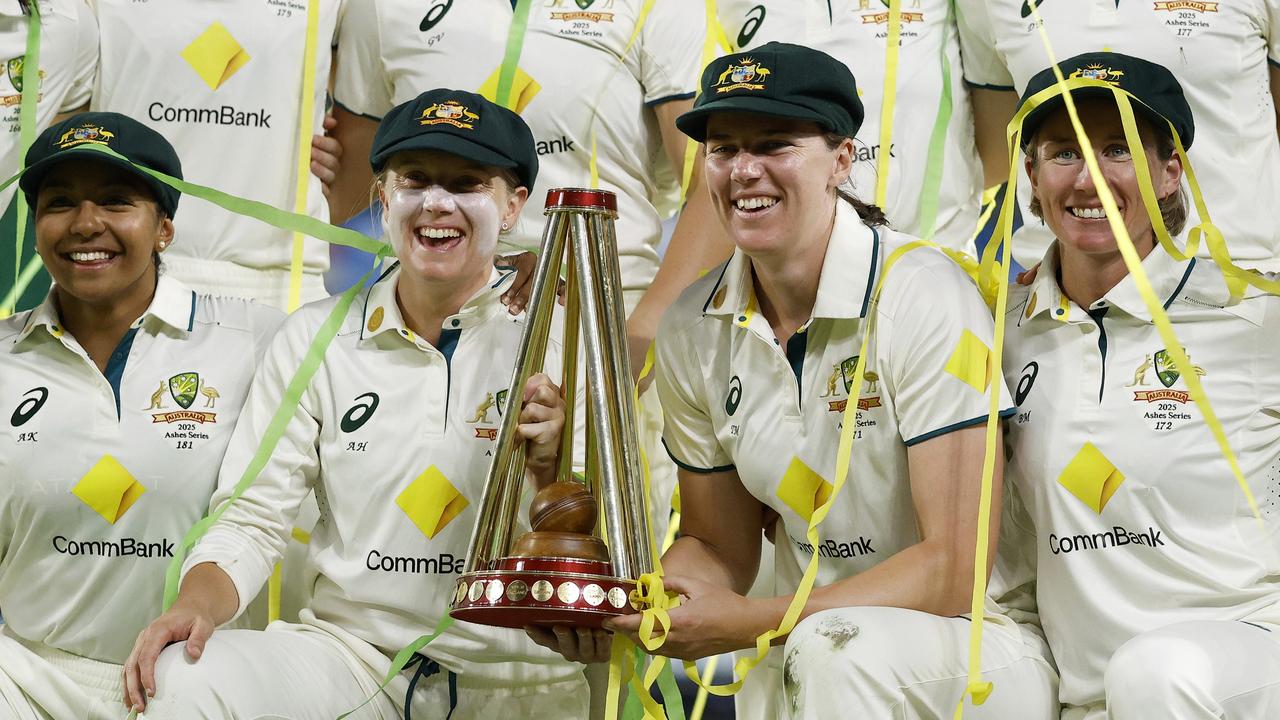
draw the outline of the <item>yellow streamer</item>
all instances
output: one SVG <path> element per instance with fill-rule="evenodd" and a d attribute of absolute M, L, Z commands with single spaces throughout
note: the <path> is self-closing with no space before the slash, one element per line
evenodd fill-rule
<path fill-rule="evenodd" d="M 1184 377 L 1189 391 L 1229 466 L 1257 521 L 1262 524 L 1262 518 L 1255 499 L 1221 425 L 1159 299 L 1153 290 L 1133 243 L 1122 221 L 1112 192 L 1102 177 L 1093 148 L 1081 122 L 1070 91 L 1078 87 L 1101 87 L 1111 92 L 1120 110 L 1131 154 L 1137 155 L 1142 147 L 1133 114 L 1128 92 L 1104 82 L 1085 78 L 1066 79 L 1062 74 L 1037 9 L 1031 4 L 1038 23 L 1040 35 L 1056 79 L 1056 85 L 1029 98 L 1009 126 L 1010 156 L 1015 157 L 1016 141 L 1021 137 L 1021 122 L 1029 112 L 1049 98 L 1061 95 L 1078 140 L 1098 196 L 1107 214 L 1107 219 L 1129 272 L 1175 365 Z M 1248 279 L 1251 274 L 1230 263 L 1221 234 L 1209 219 L 1197 186 L 1195 192 L 1198 211 L 1202 212 L 1202 228 L 1214 259 L 1226 274 L 1230 271 L 1237 280 L 1261 288 L 1265 285 L 1276 285 L 1260 278 Z M 1146 179 L 1142 190 L 1148 213 L 1152 209 L 1145 196 L 1154 193 L 1149 175 L 1139 170 L 1139 177 Z M 1191 177 L 1190 165 L 1178 135 L 1170 124 L 1180 158 Z M 1153 225 L 1164 226 L 1157 213 L 1153 218 Z M 1016 158 L 1011 163 L 1011 180 L 1016 172 Z M 1012 204 L 1006 201 L 1006 214 L 1011 216 Z"/>
<path fill-rule="evenodd" d="M 886 41 L 886 68 L 884 82 L 884 91 L 880 117 L 879 152 L 877 156 L 877 182 L 875 196 L 875 204 L 882 208 L 886 206 L 892 138 L 892 129 L 895 105 L 902 19 L 901 0 L 889 0 L 888 35 Z"/>
<path fill-rule="evenodd" d="M 307 214 L 312 138 L 314 130 L 314 94 L 316 78 L 316 50 L 319 20 L 319 10 L 320 0 L 309 0 L 308 4 L 299 130 L 294 211 L 299 214 Z M 301 292 L 304 243 L 302 234 L 295 232 L 293 236 L 290 269 L 290 284 L 287 310 L 292 313 L 301 304 Z"/>

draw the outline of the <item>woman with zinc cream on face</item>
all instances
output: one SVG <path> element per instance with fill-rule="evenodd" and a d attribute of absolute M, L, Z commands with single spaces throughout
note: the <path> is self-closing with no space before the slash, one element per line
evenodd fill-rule
<path fill-rule="evenodd" d="M 1280 380 L 1274 356 L 1280 334 L 1280 298 L 1250 289 L 1234 298 L 1218 268 L 1203 259 L 1176 260 L 1159 245 L 1140 190 L 1138 150 L 1130 145 L 1111 87 L 1087 86 L 1070 90 L 1101 174 L 1094 176 L 1061 96 L 1047 100 L 1026 116 L 1023 127 L 1025 165 L 1035 196 L 1031 206 L 1056 237 L 1037 270 L 1009 295 L 1005 368 L 1006 381 L 1017 388 L 1018 418 L 1009 424 L 1010 488 L 1022 497 L 1035 535 L 1023 547 L 1036 562 L 1039 613 L 1060 672 L 1064 720 L 1143 720 L 1153 718 L 1249 720 L 1280 716 L 1280 527 L 1269 501 L 1280 488 Z M 1173 126 L 1187 149 L 1199 136 L 1181 82 L 1164 66 L 1119 53 L 1086 53 L 1060 63 L 1063 76 L 1102 77 L 1132 95 L 1136 128 L 1158 209 L 1169 232 L 1176 237 L 1187 218 L 1182 162 L 1174 152 Z M 1224 430 L 1263 516 L 1256 519 L 1190 392 L 1183 368 L 1174 363 L 1122 254 L 1094 182 L 1106 182 L 1148 281 Z M 1056 84 L 1051 67 L 1030 78 L 1023 101 Z"/>
<path fill-rule="evenodd" d="M 383 226 L 399 261 L 355 301 L 261 475 L 200 541 L 185 564 L 181 592 L 172 609 L 140 635 L 127 670 L 128 703 L 146 707 L 148 718 L 286 717 L 329 720 L 375 694 L 397 651 L 432 631 L 450 604 L 481 496 L 526 316 L 512 317 L 500 300 L 512 278 L 492 266 L 498 235 L 517 218 L 538 170 L 532 136 L 520 117 L 469 92 L 432 90 L 396 108 L 381 121 L 371 157 L 384 210 Z M 533 645 L 521 632 L 455 622 L 354 717 L 441 719 L 509 717 L 584 717 L 588 697 L 581 667 Z M 308 547 L 318 574 L 312 603 L 296 624 L 276 623 L 264 632 L 213 629 L 239 614 L 266 581 L 289 536 L 292 514 L 311 488 L 318 497 L 322 516 Z M 293 373 L 336 300 L 305 306 L 288 320 L 257 378 L 244 420 L 232 443 L 212 507 L 227 498 L 252 457 Z M 554 480 L 564 413 L 559 391 L 545 374 L 532 377 L 517 402 L 529 480 L 538 488 Z M 554 346 L 550 366 L 560 363 Z"/>
<path fill-rule="evenodd" d="M 29 148 L 20 186 L 35 214 L 36 248 L 55 283 L 41 306 L 0 321 L 0 411 L 6 421 L 0 434 L 0 552 L 0 716 L 20 719 L 123 718 L 121 671 L 137 634 L 160 613 L 165 574 L 176 544 L 207 509 L 220 466 L 258 362 L 283 317 L 275 310 L 244 301 L 202 296 L 161 271 L 159 257 L 176 241 L 173 223 L 180 193 L 145 173 L 142 167 L 180 178 L 183 170 L 175 150 L 159 133 L 118 113 L 81 113 L 45 130 Z"/>
<path fill-rule="evenodd" d="M 691 286 L 668 312 L 658 333 L 658 386 L 666 416 L 663 440 L 681 470 L 682 535 L 662 557 L 666 586 L 685 598 L 670 614 L 671 628 L 659 652 L 688 660 L 754 646 L 757 636 L 779 626 L 811 557 L 820 554 L 815 588 L 786 643 L 781 707 L 784 718 L 893 717 L 908 707 L 912 718 L 950 718 L 966 687 L 970 607 L 985 431 L 993 383 L 983 371 L 993 332 L 992 318 L 972 281 L 944 255 L 931 249 L 911 249 L 888 271 L 885 261 L 912 238 L 886 228 L 881 214 L 840 189 L 852 170 L 854 136 L 864 113 L 850 71 L 828 55 L 799 46 L 771 42 L 751 52 L 719 58 L 705 70 L 696 109 L 679 119 L 681 130 L 706 145 L 705 178 L 720 220 L 737 249 L 728 262 Z M 1037 630 L 1012 620 L 997 602 L 1006 584 L 998 575 L 989 588 L 983 651 L 984 675 L 998 691 L 966 716 L 1018 720 L 1057 718 L 1056 678 Z M 831 490 L 846 404 L 855 403 L 858 428 L 847 483 L 820 528 L 820 548 L 805 539 L 809 519 Z M 743 597 L 756 574 L 765 518 L 773 518 L 781 597 Z M 595 660 L 609 651 L 606 632 L 583 638 L 538 633 L 535 639 L 572 657 Z M 874 323 L 862 384 L 852 386 L 864 335 Z M 611 630 L 636 636 L 638 615 L 609 623 Z M 1000 507 L 1001 476 L 997 465 L 994 507 Z M 989 530 L 998 533 L 998 511 Z"/>

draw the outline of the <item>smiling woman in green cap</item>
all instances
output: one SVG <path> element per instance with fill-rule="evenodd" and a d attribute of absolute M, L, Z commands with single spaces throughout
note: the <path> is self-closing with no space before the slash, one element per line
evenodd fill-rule
<path fill-rule="evenodd" d="M 1274 505 L 1280 486 L 1280 377 L 1274 355 L 1280 335 L 1280 298 L 1251 291 L 1234 298 L 1217 267 L 1203 260 L 1178 261 L 1159 246 L 1142 199 L 1135 148 L 1129 145 L 1111 87 L 1132 93 L 1137 128 L 1161 217 L 1176 237 L 1188 214 L 1170 124 L 1188 149 L 1196 138 L 1192 112 L 1177 78 L 1164 66 L 1117 53 L 1087 53 L 1060 63 L 1064 78 L 1089 77 L 1109 84 L 1071 90 L 1102 177 L 1092 175 L 1060 95 L 1028 113 L 1023 126 L 1025 165 L 1034 193 L 1032 207 L 1056 237 L 1035 273 L 1010 293 L 1004 369 L 1019 409 L 1009 429 L 1011 491 L 1024 499 L 1034 537 L 1024 542 L 1025 555 L 1037 562 L 1039 612 L 1061 674 L 1065 720 L 1143 720 L 1153 718 L 1250 720 L 1280 716 L 1280 529 Z M 1248 504 L 1152 319 L 1152 314 L 1124 260 L 1096 188 L 1095 180 L 1106 181 L 1147 278 L 1214 409 L 1263 514 L 1260 522 Z M 1030 79 L 1022 102 L 1056 84 L 1051 68 Z"/>
<path fill-rule="evenodd" d="M 0 409 L 6 421 L 0 440 L 0 596 L 5 622 L 0 631 L 0 713 L 8 718 L 122 718 L 120 673 L 137 633 L 159 613 L 166 568 L 176 543 L 204 513 L 258 360 L 283 317 L 279 312 L 243 301 L 201 296 L 161 271 L 158 258 L 172 243 L 179 192 L 145 173 L 147 169 L 182 178 L 180 160 L 161 134 L 117 113 L 82 113 L 46 129 L 29 148 L 20 187 L 35 213 L 36 247 L 54 283 L 43 305 L 0 322 Z"/>
<path fill-rule="evenodd" d="M 888 718 L 908 706 L 920 718 L 949 718 L 964 692 L 970 622 L 964 616 L 971 598 L 985 424 L 994 383 L 985 369 L 993 322 L 974 285 L 945 255 L 928 248 L 908 251 L 888 270 L 887 262 L 910 238 L 887 228 L 878 210 L 857 200 L 846 185 L 853 161 L 853 140 L 864 112 L 847 67 L 819 51 L 772 42 L 752 51 L 719 58 L 704 71 L 700 99 L 677 123 L 686 134 L 706 144 L 705 178 L 721 222 L 737 249 L 731 259 L 689 288 L 666 315 L 658 335 L 658 385 L 665 413 L 664 442 L 679 467 L 683 533 L 662 559 L 667 588 L 683 595 L 660 653 L 689 659 L 753 647 L 757 636 L 779 625 L 793 597 L 744 598 L 757 571 L 761 532 L 769 532 L 777 547 L 777 586 L 788 593 L 798 587 L 802 569 L 819 555 L 816 586 L 786 644 L 781 716 Z M 998 689 L 971 717 L 1031 720 L 1057 718 L 1056 679 L 1037 631 L 1014 621 L 996 602 L 1007 584 L 998 572 L 990 587 L 983 647 L 984 674 Z M 851 402 L 857 429 L 847 484 L 820 527 L 821 545 L 805 539 L 810 516 L 832 493 L 841 423 Z M 608 650 L 607 634 L 589 638 L 537 637 L 572 658 L 597 659 Z M 867 332 L 871 333 L 863 382 L 854 386 L 855 367 Z M 611 630 L 635 634 L 640 618 L 634 615 L 611 623 Z"/>
<path fill-rule="evenodd" d="M 126 670 L 128 701 L 154 719 L 283 717 L 328 720 L 376 695 L 357 717 L 398 718 L 585 718 L 588 697 L 582 668 L 534 645 L 520 632 L 458 622 L 445 630 L 439 625 L 461 571 L 485 480 L 526 315 L 511 317 L 501 299 L 513 277 L 494 268 L 492 260 L 499 235 L 518 217 L 539 168 L 531 133 L 519 116 L 472 93 L 440 88 L 398 106 L 382 119 L 371 153 L 386 234 L 399 262 L 355 299 L 264 469 L 242 497 L 231 503 L 186 560 L 180 594 L 170 610 L 139 636 Z M 330 299 L 305 306 L 289 318 L 266 357 L 228 452 L 212 508 L 226 501 L 249 464 L 310 344 L 338 300 Z M 266 582 L 288 539 L 297 505 L 314 488 L 322 515 L 307 547 L 318 574 L 312 602 L 296 624 L 274 623 L 267 631 L 213 630 L 238 615 Z M 564 412 L 558 389 L 546 374 L 537 374 L 509 407 L 518 409 L 530 481 L 538 487 L 554 479 Z M 437 630 L 443 630 L 383 692 L 377 691 L 399 650 Z M 552 347 L 548 367 L 559 367 L 558 351 Z"/>

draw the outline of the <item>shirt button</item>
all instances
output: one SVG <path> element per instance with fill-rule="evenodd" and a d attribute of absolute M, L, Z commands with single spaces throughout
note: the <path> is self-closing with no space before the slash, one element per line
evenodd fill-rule
<path fill-rule="evenodd" d="M 1059 316 L 1063 315 L 1064 311 L 1062 308 L 1059 308 L 1054 311 L 1055 316 Z"/>
<path fill-rule="evenodd" d="M 451 326 L 455 328 L 459 326 L 460 322 L 461 321 L 457 319 L 453 319 L 451 322 Z"/>
<path fill-rule="evenodd" d="M 747 320 L 746 316 L 744 315 L 743 315 L 738 317 L 738 322 L 746 322 Z"/>

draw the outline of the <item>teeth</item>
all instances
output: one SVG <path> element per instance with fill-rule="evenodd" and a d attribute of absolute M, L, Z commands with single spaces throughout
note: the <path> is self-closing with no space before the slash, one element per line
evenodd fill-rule
<path fill-rule="evenodd" d="M 1094 208 L 1084 208 L 1072 207 L 1071 212 L 1075 217 L 1090 219 L 1099 219 L 1107 217 L 1105 209 L 1100 207 Z"/>
<path fill-rule="evenodd" d="M 74 252 L 70 253 L 71 259 L 75 262 L 90 262 L 110 259 L 111 254 L 103 251 L 96 251 L 94 252 Z"/>
<path fill-rule="evenodd" d="M 417 232 L 420 237 L 432 239 L 456 238 L 461 236 L 460 231 L 453 229 L 419 228 Z"/>
<path fill-rule="evenodd" d="M 778 203 L 778 199 L 769 197 L 754 197 L 750 198 L 742 198 L 735 201 L 735 206 L 741 210 L 751 210 L 770 207 Z"/>

